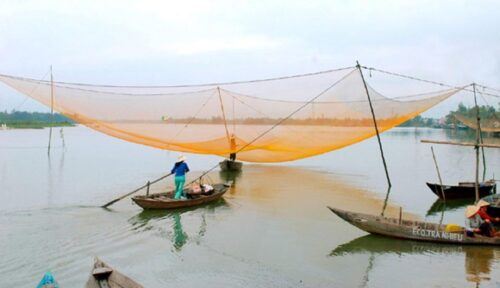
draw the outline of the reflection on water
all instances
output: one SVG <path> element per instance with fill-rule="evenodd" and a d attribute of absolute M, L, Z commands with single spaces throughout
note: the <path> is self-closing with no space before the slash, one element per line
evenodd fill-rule
<path fill-rule="evenodd" d="M 433 257 L 447 257 L 454 256 L 463 257 L 464 261 L 464 269 L 465 279 L 470 282 L 479 283 L 483 281 L 491 280 L 491 274 L 493 265 L 500 259 L 500 248 L 496 247 L 485 247 L 470 245 L 461 245 L 439 244 L 418 241 L 402 240 L 376 235 L 367 235 L 338 246 L 328 255 L 332 257 L 349 257 L 356 254 L 369 254 L 370 258 L 366 272 L 365 279 L 373 268 L 373 262 L 378 257 L 393 254 L 398 256 L 425 255 L 429 255 Z M 449 264 L 441 269 L 449 269 L 451 265 L 461 265 L 456 261 Z"/>
<path fill-rule="evenodd" d="M 233 181 L 233 186 L 235 186 L 237 182 L 237 179 L 241 177 L 242 173 L 242 171 L 221 171 L 223 170 L 219 171 L 219 178 L 225 182 Z"/>
<path fill-rule="evenodd" d="M 176 250 L 180 250 L 187 240 L 187 234 L 183 231 L 179 213 L 175 213 L 172 215 L 173 221 L 173 232 L 174 230 L 173 244 Z M 206 225 L 206 222 L 201 222 Z"/>
<path fill-rule="evenodd" d="M 452 212 L 458 210 L 463 210 L 462 208 L 467 207 L 465 206 L 474 204 L 474 199 L 455 199 L 447 200 L 445 201 L 438 198 L 427 211 L 426 216 L 433 216 L 443 212 Z"/>
<path fill-rule="evenodd" d="M 481 286 L 499 287 L 500 273 L 497 249 L 491 254 L 491 247 L 479 247 L 467 257 L 468 246 L 456 251 L 457 247 L 424 244 L 408 249 L 406 242 L 368 241 L 357 246 L 367 251 L 357 253 L 350 251 L 337 257 L 324 257 L 333 248 L 366 234 L 332 214 L 325 206 L 330 206 L 378 215 L 382 212 L 388 217 L 398 217 L 400 205 L 409 217 L 423 217 L 437 198 L 424 184 L 436 178 L 429 147 L 420 143 L 420 139 L 457 140 L 442 130 L 426 129 L 398 129 L 382 134 L 393 185 L 388 194 L 375 138 L 332 153 L 280 165 L 245 165 L 242 173 L 233 174 L 214 172 L 209 175 L 214 182 L 231 180 L 236 183 L 222 201 L 195 208 L 170 211 L 143 211 L 128 198 L 115 204 L 111 210 L 83 206 L 97 206 L 165 174 L 177 157 L 177 153 L 170 153 L 124 142 L 95 133 L 82 127 L 64 129 L 66 149 L 54 149 L 49 160 L 46 149 L 46 130 L 0 131 L 0 149 L 0 279 L 1 287 L 33 287 L 46 270 L 52 270 L 63 287 L 80 287 L 88 276 L 93 257 L 98 256 L 148 287 L 360 287 L 412 286 L 417 287 L 463 287 L 468 285 L 467 275 L 480 276 Z M 446 182 L 455 182 L 474 176 L 474 150 L 461 147 L 439 146 L 440 169 Z M 188 174 L 188 181 L 221 160 L 215 157 L 189 154 L 189 164 L 193 171 Z M 500 150 L 486 150 L 488 157 L 488 175 L 500 175 Z M 463 223 L 463 208 L 446 210 L 445 223 Z M 172 187 L 173 179 L 169 178 L 159 182 L 151 193 L 164 191 Z M 373 253 L 373 245 L 390 243 L 379 248 L 385 252 Z M 431 212 L 427 220 L 437 222 L 437 213 Z M 13 149 L 4 147 L 41 147 L 36 149 Z"/>
<path fill-rule="evenodd" d="M 176 251 L 180 251 L 190 238 L 191 239 L 199 244 L 201 239 L 205 234 L 207 230 L 207 226 L 206 215 L 217 213 L 217 210 L 230 208 L 229 204 L 222 198 L 217 201 L 209 203 L 200 207 L 193 207 L 171 210 L 144 210 L 127 221 L 132 224 L 132 230 L 139 233 L 156 229 L 158 227 L 166 227 L 165 233 L 161 233 L 161 237 L 165 236 L 171 239 L 173 247 Z M 199 218 L 201 219 L 196 234 L 190 236 L 184 231 L 182 221 L 182 214 L 195 214 L 187 216 Z"/>

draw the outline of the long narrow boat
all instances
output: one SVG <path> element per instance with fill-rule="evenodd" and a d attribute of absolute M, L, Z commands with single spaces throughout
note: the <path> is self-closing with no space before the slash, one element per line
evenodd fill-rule
<path fill-rule="evenodd" d="M 93 269 L 89 278 L 84 288 L 144 288 L 144 287 L 130 278 L 122 274 L 116 270 L 112 268 L 102 261 L 96 257 Z"/>
<path fill-rule="evenodd" d="M 196 206 L 211 202 L 221 198 L 227 191 L 231 185 L 231 183 L 221 183 L 213 185 L 214 190 L 211 194 L 207 195 L 201 195 L 188 199 L 173 199 L 174 191 L 163 193 L 158 193 L 147 195 L 141 195 L 132 197 L 132 200 L 138 205 L 144 209 L 172 209 Z M 187 193 L 189 189 L 185 189 L 184 192 Z"/>
<path fill-rule="evenodd" d="M 476 190 L 474 182 L 461 182 L 456 185 L 441 185 L 434 183 L 426 183 L 429 188 L 440 198 L 443 199 L 443 191 L 446 199 L 457 199 L 472 198 L 476 197 Z M 479 183 L 479 197 L 484 197 L 496 193 L 496 188 L 497 186 L 494 180 L 490 180 L 488 181 Z"/>
<path fill-rule="evenodd" d="M 400 219 L 386 217 L 346 211 L 339 209 L 327 207 L 334 213 L 344 220 L 360 229 L 370 233 L 375 234 L 398 238 L 441 243 L 464 244 L 487 245 L 500 245 L 500 238 L 485 237 L 480 235 L 474 235 L 474 237 L 467 236 L 463 227 L 460 232 L 446 232 L 446 225 L 442 225 L 433 223 Z"/>
<path fill-rule="evenodd" d="M 441 200 L 443 197 L 443 192 L 446 199 L 456 199 L 475 198 L 475 182 L 461 182 L 457 185 L 442 185 L 434 183 L 426 183 L 433 193 L 437 195 Z M 494 180 L 490 180 L 488 181 L 479 183 L 479 197 L 484 197 L 496 193 L 496 184 Z"/>
<path fill-rule="evenodd" d="M 221 169 L 221 171 L 231 171 L 235 172 L 243 170 L 242 169 L 243 163 L 238 161 L 234 161 L 226 159 L 226 160 L 223 161 L 219 163 L 219 165 Z"/>

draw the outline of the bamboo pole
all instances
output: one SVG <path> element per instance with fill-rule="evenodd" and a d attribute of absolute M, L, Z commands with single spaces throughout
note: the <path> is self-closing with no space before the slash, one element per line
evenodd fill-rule
<path fill-rule="evenodd" d="M 484 150 L 484 146 L 481 146 L 481 150 L 483 163 L 483 170 L 482 181 L 484 182 L 485 180 L 487 168 L 486 165 L 486 158 Z M 480 143 L 483 144 L 484 144 L 482 133 L 482 130 L 480 133 Z"/>
<path fill-rule="evenodd" d="M 500 148 L 500 145 L 496 144 L 479 144 L 463 142 L 454 142 L 448 141 L 428 140 L 421 140 L 421 144 L 422 143 L 443 144 L 450 145 L 474 147 L 476 146 L 490 148 Z"/>
<path fill-rule="evenodd" d="M 54 102 L 54 88 L 53 79 L 52 64 L 50 67 L 50 71 L 51 95 L 51 99 L 50 104 L 51 102 L 50 111 L 51 115 L 50 118 L 49 135 L 48 148 L 47 153 L 50 154 L 51 146 L 52 133 L 53 119 L 53 114 L 54 108 L 53 110 Z"/>
<path fill-rule="evenodd" d="M 363 75 L 361 67 L 358 61 L 357 62 L 357 67 L 360 73 L 364 86 L 367 96 L 372 116 L 378 142 L 381 154 L 382 161 L 384 166 L 386 176 L 389 188 L 390 187 L 392 187 L 391 181 L 389 175 L 387 166 L 380 137 L 378 128 L 375 114 L 371 100 L 371 99 L 367 85 Z"/>
<path fill-rule="evenodd" d="M 444 192 L 442 180 L 440 172 L 436 158 L 433 147 L 432 145 L 431 148 L 433 158 L 437 173 L 440 185 L 441 191 L 442 196 L 444 201 L 446 201 L 445 193 Z"/>
<path fill-rule="evenodd" d="M 388 202 L 391 190 L 391 189 L 390 185 L 387 190 L 385 200 L 384 198 L 384 203 L 382 209 L 381 216 L 384 216 L 385 212 Z"/>
<path fill-rule="evenodd" d="M 476 86 L 475 83 L 472 84 L 473 88 L 474 97 L 476 112 L 477 127 L 476 132 L 476 143 L 475 147 L 476 157 L 475 181 L 475 202 L 479 201 L 479 156 L 480 150 L 479 152 L 480 136 L 480 121 L 479 108 L 477 102 L 476 90 Z"/>
<path fill-rule="evenodd" d="M 229 131 L 227 125 L 226 117 L 223 103 L 220 90 L 220 87 L 217 87 L 218 95 L 220 103 L 222 115 L 224 123 L 225 131 L 228 142 L 229 146 L 230 144 L 230 138 Z"/>
<path fill-rule="evenodd" d="M 480 144 L 484 144 L 484 140 L 483 139 L 481 125 L 480 121 L 479 106 L 478 106 L 476 94 L 474 94 L 474 100 L 476 107 L 476 116 L 478 117 L 477 122 L 476 133 L 480 132 L 479 133 L 479 142 Z M 484 147 L 481 147 L 482 160 L 483 164 L 483 169 L 482 180 L 484 183 L 487 169 L 486 164 L 486 158 L 485 156 Z M 473 84 L 474 89 L 474 93 L 476 93 L 475 84 Z"/>
<path fill-rule="evenodd" d="M 136 189 L 117 198 L 116 198 L 109 202 L 101 206 L 102 208 L 106 208 L 111 205 L 143 189 L 150 186 L 150 185 L 155 183 L 173 174 L 174 173 L 169 173 L 169 174 L 162 176 L 152 181 L 149 181 L 144 185 Z"/>

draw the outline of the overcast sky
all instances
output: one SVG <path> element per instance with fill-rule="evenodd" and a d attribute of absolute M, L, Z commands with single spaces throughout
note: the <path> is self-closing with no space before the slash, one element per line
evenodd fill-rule
<path fill-rule="evenodd" d="M 295 74 L 353 65 L 358 59 L 362 64 L 458 85 L 475 81 L 500 89 L 500 1 L 331 1 L 126 1 L 87 0 L 83 1 L 16 1 L 0 0 L 0 73 L 42 78 L 53 64 L 55 80 L 64 81 L 121 84 L 177 84 L 252 79 Z M 19 106 L 24 99 L 2 86 L 0 90 L 0 109 L 36 109 L 31 100 Z"/>

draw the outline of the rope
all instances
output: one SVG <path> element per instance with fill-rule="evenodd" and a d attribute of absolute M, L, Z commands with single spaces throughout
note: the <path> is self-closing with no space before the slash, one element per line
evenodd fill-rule
<path fill-rule="evenodd" d="M 25 96 L 25 99 L 17 106 L 12 110 L 14 110 L 16 111 L 24 105 L 28 99 L 30 99 L 26 94 L 22 94 Z M 36 85 L 30 92 L 28 95 L 33 94 L 35 91 L 39 86 L 40 85 Z M 51 70 L 49 69 L 42 78 L 42 80 L 46 78 L 46 77 L 49 73 Z"/>
<path fill-rule="evenodd" d="M 278 77 L 252 80 L 240 81 L 224 82 L 206 83 L 202 84 L 180 85 L 147 85 L 143 86 L 139 85 L 129 85 L 131 86 L 123 85 L 124 86 L 116 85 L 104 85 L 84 83 L 72 82 L 53 82 L 57 84 L 62 84 L 76 86 L 98 87 L 107 88 L 181 88 L 194 87 L 213 86 L 232 85 L 237 84 L 252 83 L 268 81 L 282 80 L 301 77 L 311 76 L 324 74 L 346 70 L 354 68 L 354 66 L 349 66 L 351 67 L 346 67 L 315 72 Z M 47 82 L 40 80 L 31 78 L 16 76 L 5 74 L 0 74 L 0 76 L 28 81 Z"/>
<path fill-rule="evenodd" d="M 479 84 L 475 84 L 478 86 L 484 89 L 485 89 L 494 90 L 492 91 L 500 92 L 500 89 L 498 89 L 494 88 Z"/>
<path fill-rule="evenodd" d="M 254 139 L 243 146 L 238 150 L 234 153 L 239 153 L 244 149 L 254 143 L 265 135 L 300 111 L 305 107 L 327 92 L 332 88 L 352 74 L 357 68 L 352 70 L 340 79 L 336 81 L 311 99 L 307 102 L 302 105 L 292 112 L 286 117 L 282 119 L 260 134 Z M 206 171 L 200 176 L 194 180 L 187 184 L 188 185 L 196 181 L 204 176 L 220 165 L 218 163 Z"/>
<path fill-rule="evenodd" d="M 197 111 L 194 115 L 176 134 L 173 138 L 168 141 L 171 142 L 172 142 L 177 139 L 178 136 L 194 121 L 199 114 L 205 107 L 209 102 L 214 95 L 215 95 L 215 90 L 207 99 Z"/>
<path fill-rule="evenodd" d="M 475 92 L 471 89 L 468 89 L 461 87 L 448 84 L 441 82 L 434 81 L 403 74 L 394 72 L 392 72 L 372 67 L 361 66 L 361 68 L 362 68 L 369 71 L 374 71 L 398 77 L 422 82 L 451 88 L 456 89 L 461 89 L 465 91 L 471 92 Z M 488 93 L 482 93 L 485 95 L 496 97 L 500 98 L 500 95 L 496 94 Z M 490 89 L 493 90 L 497 90 L 495 89 Z"/>

